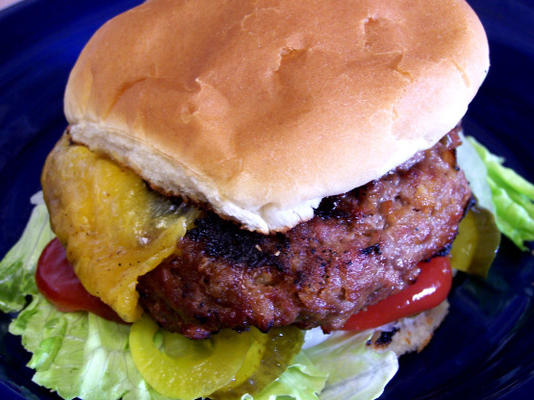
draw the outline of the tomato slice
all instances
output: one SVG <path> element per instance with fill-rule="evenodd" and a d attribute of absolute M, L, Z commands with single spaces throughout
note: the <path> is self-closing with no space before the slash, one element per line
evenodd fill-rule
<path fill-rule="evenodd" d="M 450 290 L 452 283 L 452 274 L 450 265 L 450 261 L 448 257 L 436 257 L 427 262 L 422 262 L 418 266 L 422 269 L 415 283 L 402 291 L 385 299 L 378 303 L 370 306 L 365 310 L 353 315 L 346 323 L 342 330 L 353 330 L 360 331 L 378 327 L 385 324 L 407 316 L 413 315 L 437 306 L 446 299 Z"/>
<path fill-rule="evenodd" d="M 106 319 L 118 322 L 123 322 L 117 314 L 107 305 L 98 298 L 88 293 L 75 274 L 72 265 L 68 262 L 64 248 L 57 238 L 51 241 L 44 249 L 39 259 L 36 271 L 36 283 L 39 290 L 57 309 L 64 312 L 81 311 L 89 311 Z"/>

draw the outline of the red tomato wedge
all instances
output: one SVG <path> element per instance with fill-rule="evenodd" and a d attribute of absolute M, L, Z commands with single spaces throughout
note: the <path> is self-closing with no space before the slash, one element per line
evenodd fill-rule
<path fill-rule="evenodd" d="M 58 239 L 53 239 L 44 249 L 39 259 L 36 272 L 36 283 L 39 290 L 57 309 L 64 312 L 81 311 L 88 311 L 98 315 L 106 319 L 117 322 L 123 322 L 121 318 L 107 305 L 98 298 L 88 293 L 75 274 L 72 265 L 67 261 L 65 250 L 63 246 Z"/>
<path fill-rule="evenodd" d="M 385 299 L 378 303 L 368 307 L 365 311 L 361 311 L 351 317 L 342 329 L 360 331 L 377 327 L 404 317 L 416 314 L 434 307 L 438 305 L 446 299 L 450 290 L 452 283 L 452 275 L 449 258 L 447 257 L 436 257 L 427 262 L 423 262 L 419 264 L 421 271 L 415 283 L 402 291 Z"/>

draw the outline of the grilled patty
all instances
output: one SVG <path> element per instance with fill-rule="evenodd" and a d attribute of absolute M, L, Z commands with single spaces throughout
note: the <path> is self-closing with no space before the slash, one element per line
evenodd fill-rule
<path fill-rule="evenodd" d="M 447 248 L 456 236 L 457 228 L 471 197 L 466 179 L 457 167 L 454 149 L 459 143 L 456 131 L 452 131 L 431 149 L 418 153 L 408 161 L 380 179 L 344 194 L 323 199 L 313 219 L 298 225 L 284 234 L 264 235 L 240 229 L 236 224 L 222 219 L 206 210 L 179 244 L 180 256 L 173 256 L 139 280 L 138 289 L 142 306 L 165 328 L 195 339 L 205 338 L 223 328 L 245 329 L 253 325 L 265 331 L 272 327 L 294 324 L 302 328 L 322 327 L 326 332 L 341 328 L 352 314 L 401 290 L 414 281 L 419 274 L 418 263 L 433 256 Z"/>

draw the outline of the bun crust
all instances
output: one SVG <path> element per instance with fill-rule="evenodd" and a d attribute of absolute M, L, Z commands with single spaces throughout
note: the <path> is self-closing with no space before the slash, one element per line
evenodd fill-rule
<path fill-rule="evenodd" d="M 228 1 L 198 0 L 152 0 L 114 18 L 98 30 L 82 52 L 70 76 L 65 95 L 65 110 L 73 139 L 132 168 L 153 185 L 166 192 L 209 204 L 219 215 L 239 221 L 244 227 L 265 233 L 287 229 L 313 216 L 313 210 L 323 197 L 343 193 L 378 178 L 419 151 L 430 147 L 457 124 L 487 73 L 489 63 L 486 35 L 477 17 L 464 0 L 356 0 Z"/>
<path fill-rule="evenodd" d="M 390 350 L 395 352 L 398 356 L 415 351 L 419 352 L 422 351 L 432 338 L 433 334 L 443 321 L 448 313 L 449 309 L 449 303 L 445 299 L 441 304 L 431 309 L 422 312 L 414 316 L 402 318 L 396 321 L 378 328 L 375 332 L 369 344 L 377 350 Z M 384 343 L 383 338 L 384 332 L 390 339 L 389 343 Z"/>

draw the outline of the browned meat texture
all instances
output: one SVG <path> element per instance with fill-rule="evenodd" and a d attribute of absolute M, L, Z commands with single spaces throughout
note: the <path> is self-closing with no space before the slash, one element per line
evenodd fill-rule
<path fill-rule="evenodd" d="M 294 324 L 304 329 L 321 325 L 326 332 L 342 327 L 347 318 L 359 310 L 401 290 L 415 280 L 419 272 L 417 263 L 432 256 L 449 245 L 457 233 L 457 227 L 471 196 L 465 177 L 457 168 L 454 150 L 458 140 L 456 133 L 452 132 L 431 149 L 417 154 L 409 161 L 380 179 L 345 194 L 326 198 L 321 203 L 314 218 L 298 225 L 286 233 L 267 236 L 243 230 L 210 212 L 205 212 L 179 244 L 180 256 L 173 256 L 156 269 L 140 279 L 138 286 L 143 307 L 164 327 L 192 338 L 204 338 L 223 328 L 245 329 L 252 325 L 265 331 L 274 326 Z"/>

